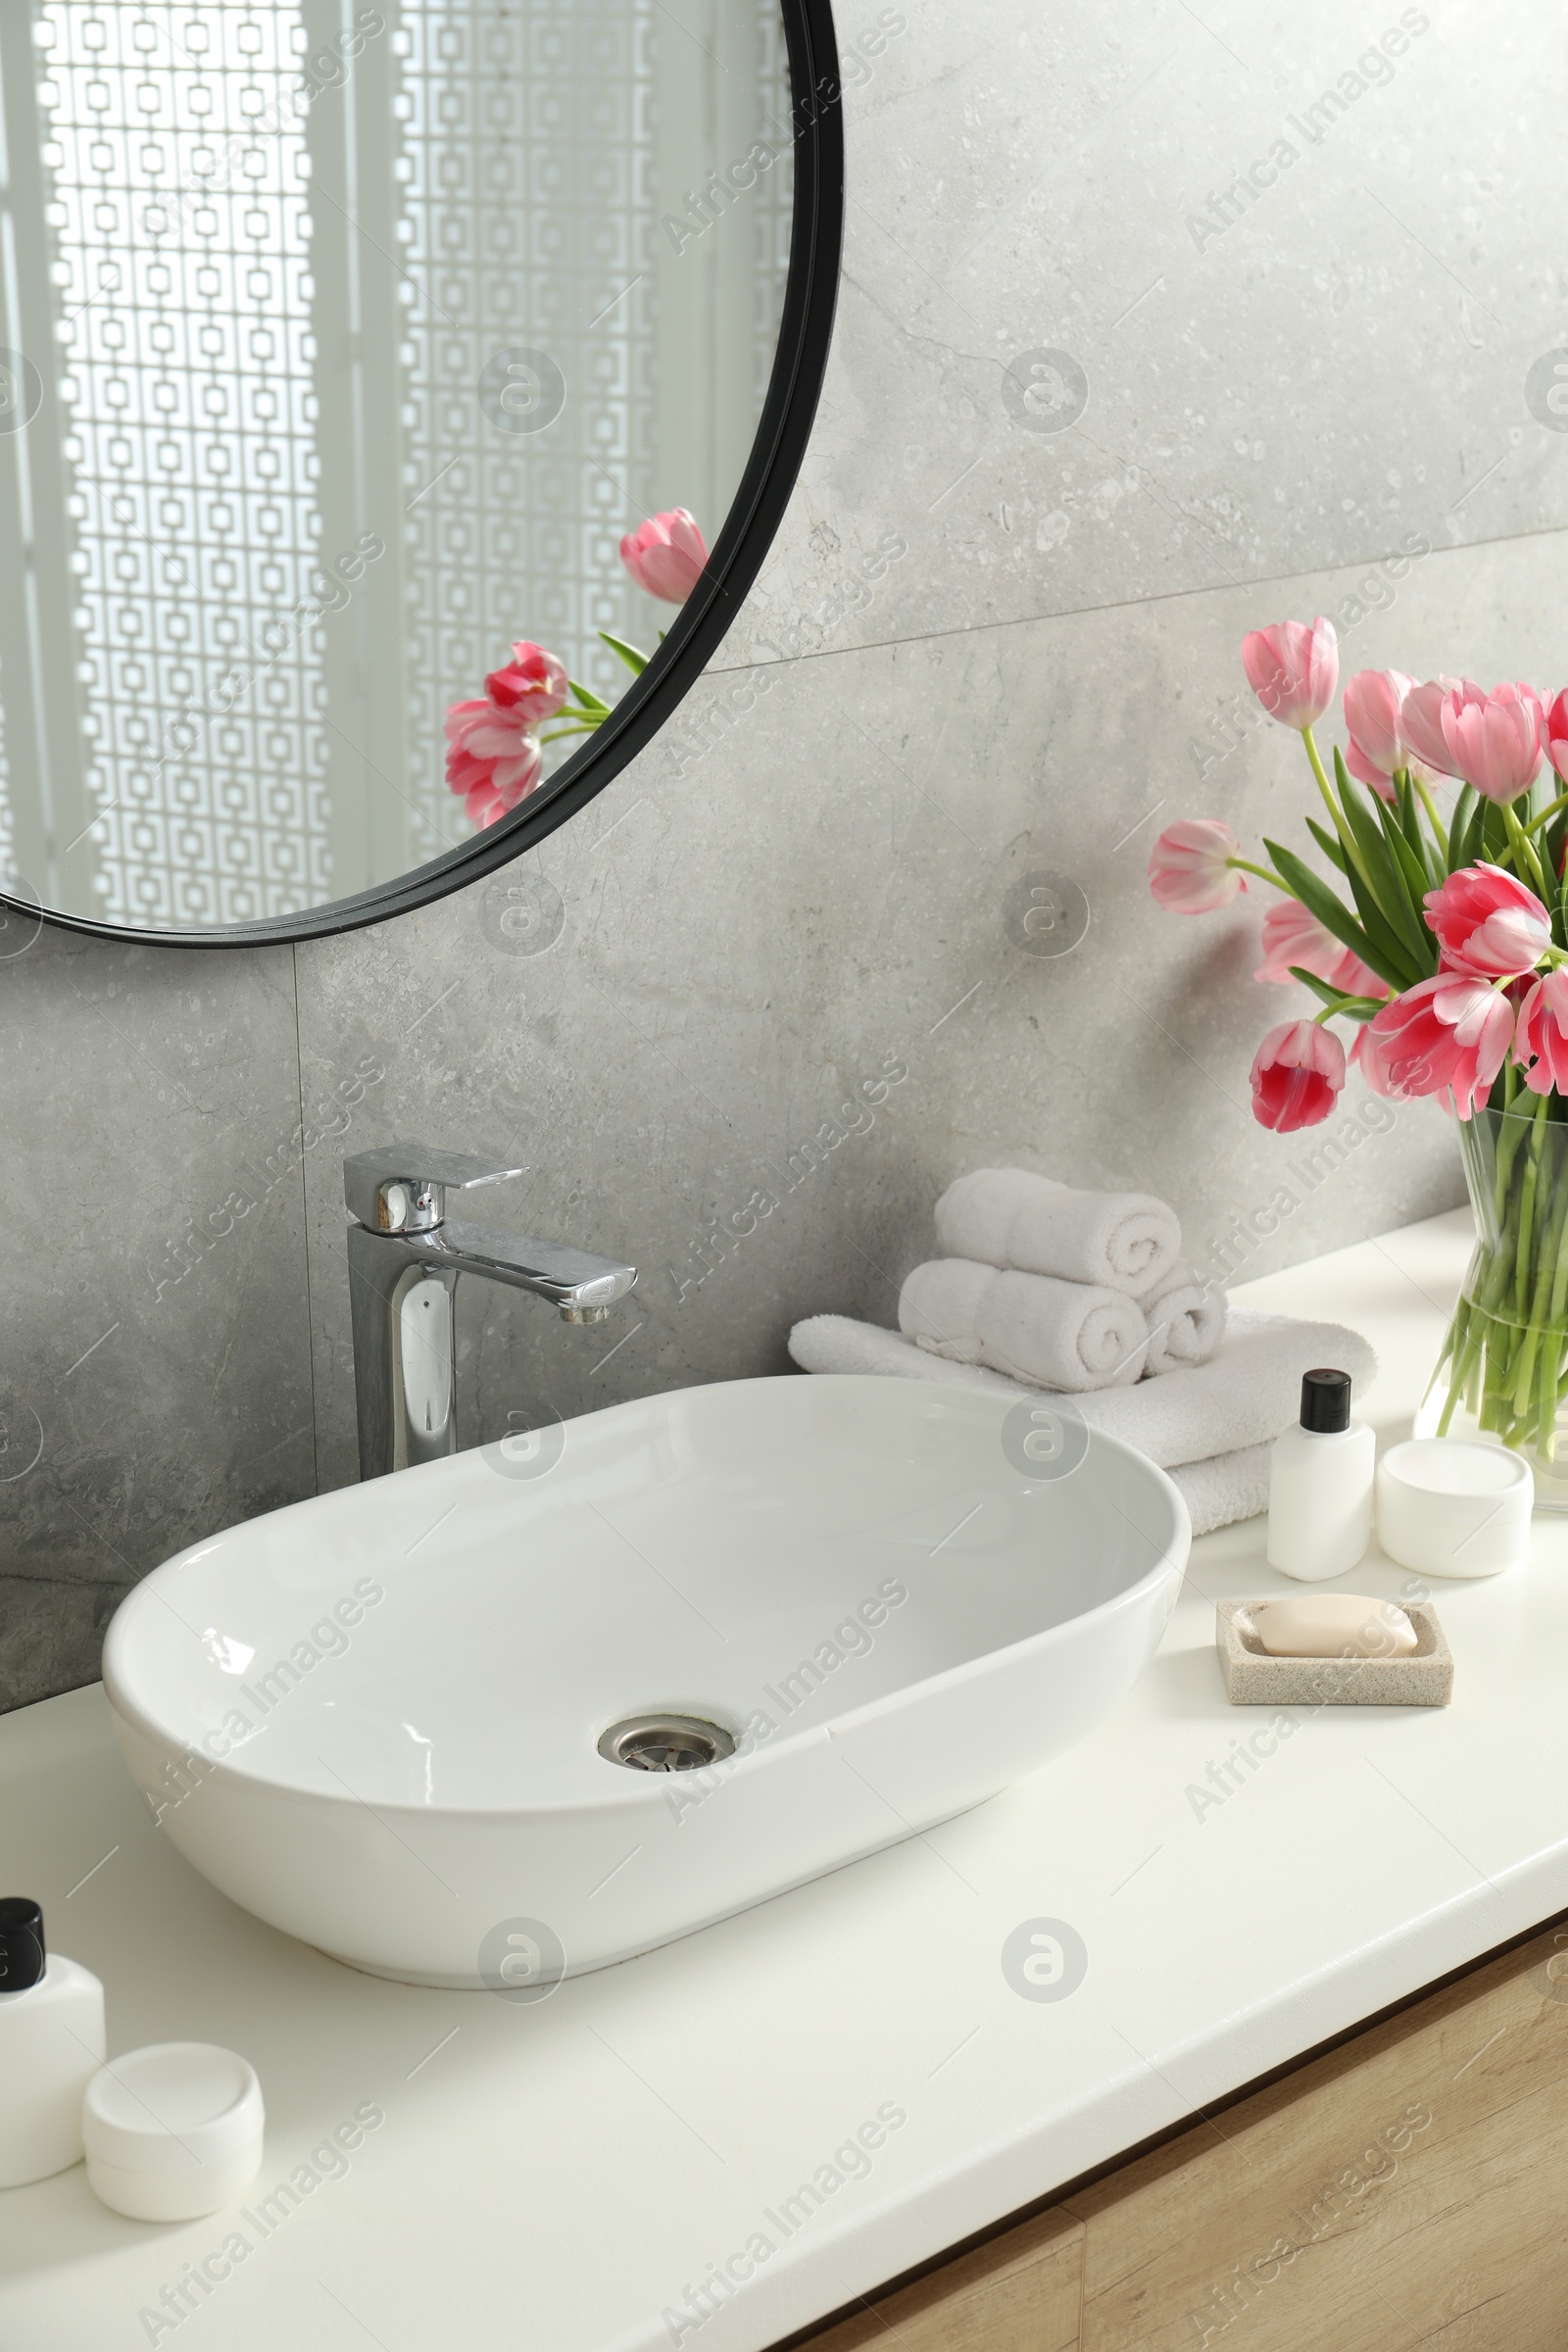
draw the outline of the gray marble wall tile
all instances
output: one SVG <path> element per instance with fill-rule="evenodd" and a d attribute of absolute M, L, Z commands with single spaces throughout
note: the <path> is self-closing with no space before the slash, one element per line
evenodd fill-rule
<path fill-rule="evenodd" d="M 893 12 L 858 0 L 838 13 L 847 56 L 863 36 L 885 40 L 848 90 L 850 187 L 846 264 L 832 370 L 798 500 L 730 649 L 741 662 L 1352 563 L 1394 552 L 1412 534 L 1440 548 L 1568 522 L 1568 355 L 1547 198 L 1568 165 L 1567 65 L 1550 0 L 1378 10 L 1340 0 L 1314 8 L 1117 4 L 1073 13 L 998 0 L 977 11 L 906 0 Z"/>
<path fill-rule="evenodd" d="M 365 1134 L 515 1152 L 530 1176 L 485 1204 L 493 1221 L 624 1253 L 643 1269 L 631 1311 L 601 1331 L 564 1330 L 534 1303 L 473 1285 L 459 1320 L 467 1443 L 549 1409 L 568 1414 L 663 1386 L 784 1370 L 789 1324 L 817 1310 L 894 1321 L 898 1282 L 931 1248 L 930 1206 L 951 1177 L 973 1165 L 1011 1161 L 1086 1184 L 1152 1187 L 1173 1200 L 1195 1253 L 1240 1273 L 1289 1261 L 1454 1203 L 1463 1196 L 1451 1127 L 1429 1106 L 1375 1104 L 1350 1141 L 1314 1161 L 1325 1135 L 1278 1140 L 1251 1120 L 1247 1073 L 1262 1031 L 1307 1006 L 1304 993 L 1258 983 L 1260 896 L 1201 921 L 1166 916 L 1149 899 L 1144 870 L 1152 834 L 1181 812 L 1225 815 L 1253 847 L 1264 830 L 1299 837 L 1313 792 L 1298 737 L 1264 720 L 1242 681 L 1237 645 L 1258 619 L 1327 609 L 1347 616 L 1347 663 L 1495 671 L 1554 660 L 1553 593 L 1568 544 L 1544 535 L 1504 549 L 1446 551 L 1382 571 L 1321 572 L 1257 590 L 1233 588 L 794 662 L 761 673 L 717 753 L 692 763 L 660 742 L 580 820 L 508 873 L 412 919 L 300 951 L 301 1036 L 308 1090 L 323 1098 L 356 1067 L 386 1071 L 362 1112 Z M 355 1475 L 342 1201 L 335 1149 L 308 1163 L 321 1478 Z M 1069 954 L 1041 956 L 1019 924 L 1028 874 L 1068 875 L 1084 893 L 1089 927 Z M 1283 1187 L 1297 1198 L 1268 1242 L 1226 1245 Z"/>
<path fill-rule="evenodd" d="M 13 1222 L 0 1279 L 5 1345 L 0 1450 L 0 1707 L 90 1680 L 104 1624 L 122 1591 L 149 1568 L 198 1536 L 313 1491 L 315 1468 L 298 1134 L 300 1118 L 292 953 L 148 951 L 31 931 L 13 922 L 1 940 L 0 1046 Z"/>

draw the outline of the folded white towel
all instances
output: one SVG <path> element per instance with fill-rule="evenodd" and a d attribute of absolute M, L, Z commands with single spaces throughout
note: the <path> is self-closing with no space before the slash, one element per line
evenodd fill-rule
<path fill-rule="evenodd" d="M 1168 1473 L 1188 1503 L 1195 1537 L 1267 1510 L 1273 1444 L 1261 1444 L 1225 1452 L 1192 1464 L 1172 1466 Z"/>
<path fill-rule="evenodd" d="M 960 1364 L 982 1363 L 1033 1387 L 1060 1393 L 1080 1393 L 1135 1382 L 1144 1369 L 1150 1328 L 1139 1302 L 1113 1290 L 994 1267 L 964 1258 L 942 1258 L 916 1267 L 904 1283 L 899 1301 L 900 1329 L 924 1351 Z"/>
<path fill-rule="evenodd" d="M 1138 1297 L 1159 1281 L 1179 1257 L 1181 1243 L 1179 1220 L 1166 1204 L 1145 1194 L 1081 1192 L 1026 1170 L 982 1169 L 956 1179 L 942 1196 L 936 1206 L 937 1244 L 942 1254 L 1107 1288 Z"/>
<path fill-rule="evenodd" d="M 1131 1388 L 1111 1388 L 1074 1397 L 1074 1407 L 1087 1425 L 1123 1439 L 1169 1470 L 1268 1446 L 1298 1415 L 1301 1375 L 1317 1365 L 1331 1365 L 1348 1371 L 1360 1392 L 1376 1373 L 1376 1355 L 1363 1337 L 1339 1324 L 1233 1311 L 1221 1346 L 1207 1364 L 1180 1369 Z M 808 1372 L 858 1372 L 948 1381 L 1031 1396 L 1041 1392 L 979 1365 L 944 1362 L 889 1330 L 824 1314 L 798 1323 L 789 1336 L 790 1354 Z"/>
<path fill-rule="evenodd" d="M 1221 1277 L 1180 1260 L 1149 1290 L 1139 1295 L 1139 1302 L 1150 1325 L 1150 1344 L 1145 1366 L 1145 1376 L 1169 1373 L 1185 1365 L 1206 1363 L 1219 1345 L 1226 1327 L 1226 1298 Z"/>

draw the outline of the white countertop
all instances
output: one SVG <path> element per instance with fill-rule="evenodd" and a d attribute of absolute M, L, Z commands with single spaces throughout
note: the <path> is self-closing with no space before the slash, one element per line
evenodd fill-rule
<path fill-rule="evenodd" d="M 1298 1731 L 1221 1802 L 1196 1806 L 1209 1768 L 1266 1718 L 1226 1704 L 1214 1652 L 1214 1599 L 1288 1589 L 1264 1565 L 1261 1520 L 1201 1540 L 1160 1655 L 1098 1734 L 1015 1789 L 957 1821 L 632 1963 L 567 1983 L 540 2006 L 403 1987 L 360 1976 L 250 1919 L 205 1884 L 153 1827 L 120 1763 L 97 1687 L 0 1719 L 4 1887 L 41 1900 L 54 1943 L 104 1977 L 112 2052 L 166 2037 L 215 2039 L 254 2060 L 269 2102 L 267 2160 L 251 2207 L 368 2101 L 385 2120 L 266 2235 L 229 2215 L 169 2229 L 122 2221 L 94 2201 L 81 2169 L 0 2196 L 0 2343 L 7 2352 L 106 2352 L 151 2341 L 260 2352 L 406 2352 L 529 2343 L 553 2352 L 650 2352 L 670 2346 L 687 2291 L 762 2231 L 773 2247 L 746 2286 L 678 2340 L 708 2352 L 756 2352 L 1568 1904 L 1568 1522 L 1537 1521 L 1531 1565 L 1497 1580 L 1433 1588 L 1457 1665 L 1448 1710 L 1297 1709 Z M 1470 1247 L 1462 1210 L 1248 1287 L 1238 1301 L 1348 1320 L 1373 1339 L 1383 1371 L 1359 1408 L 1389 1440 L 1404 1435 Z M 1062 2001 L 1023 1999 L 1003 1976 L 1002 1945 L 1020 1922 L 1065 1919 L 1086 1942 L 1088 1977 Z M 250 2251 L 175 2327 L 139 2316 L 239 2226 Z M 1375 1552 L 1340 1588 L 1396 1595 L 1404 1575 Z M 833 2159 L 881 2109 L 905 2115 L 870 2156 Z M 823 2201 L 786 2233 L 778 2208 L 815 2175 Z"/>

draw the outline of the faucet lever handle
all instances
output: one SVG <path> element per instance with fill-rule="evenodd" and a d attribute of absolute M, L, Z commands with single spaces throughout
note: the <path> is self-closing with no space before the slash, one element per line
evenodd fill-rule
<path fill-rule="evenodd" d="M 473 1190 L 526 1173 L 525 1167 L 499 1154 L 479 1155 L 453 1152 L 416 1143 L 397 1143 L 344 1157 L 343 1168 L 346 1206 L 359 1223 L 371 1231 L 389 1233 L 430 1230 L 444 1222 L 446 1189 Z"/>

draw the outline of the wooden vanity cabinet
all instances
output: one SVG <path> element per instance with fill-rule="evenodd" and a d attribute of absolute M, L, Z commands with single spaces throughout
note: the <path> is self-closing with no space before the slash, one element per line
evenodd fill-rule
<path fill-rule="evenodd" d="M 1422 2344 L 1449 2352 L 1563 2352 L 1568 2345 L 1568 1920 L 1561 1921 L 1083 2188 L 802 2340 L 808 2352 L 1201 2352 L 1399 2351 Z"/>

